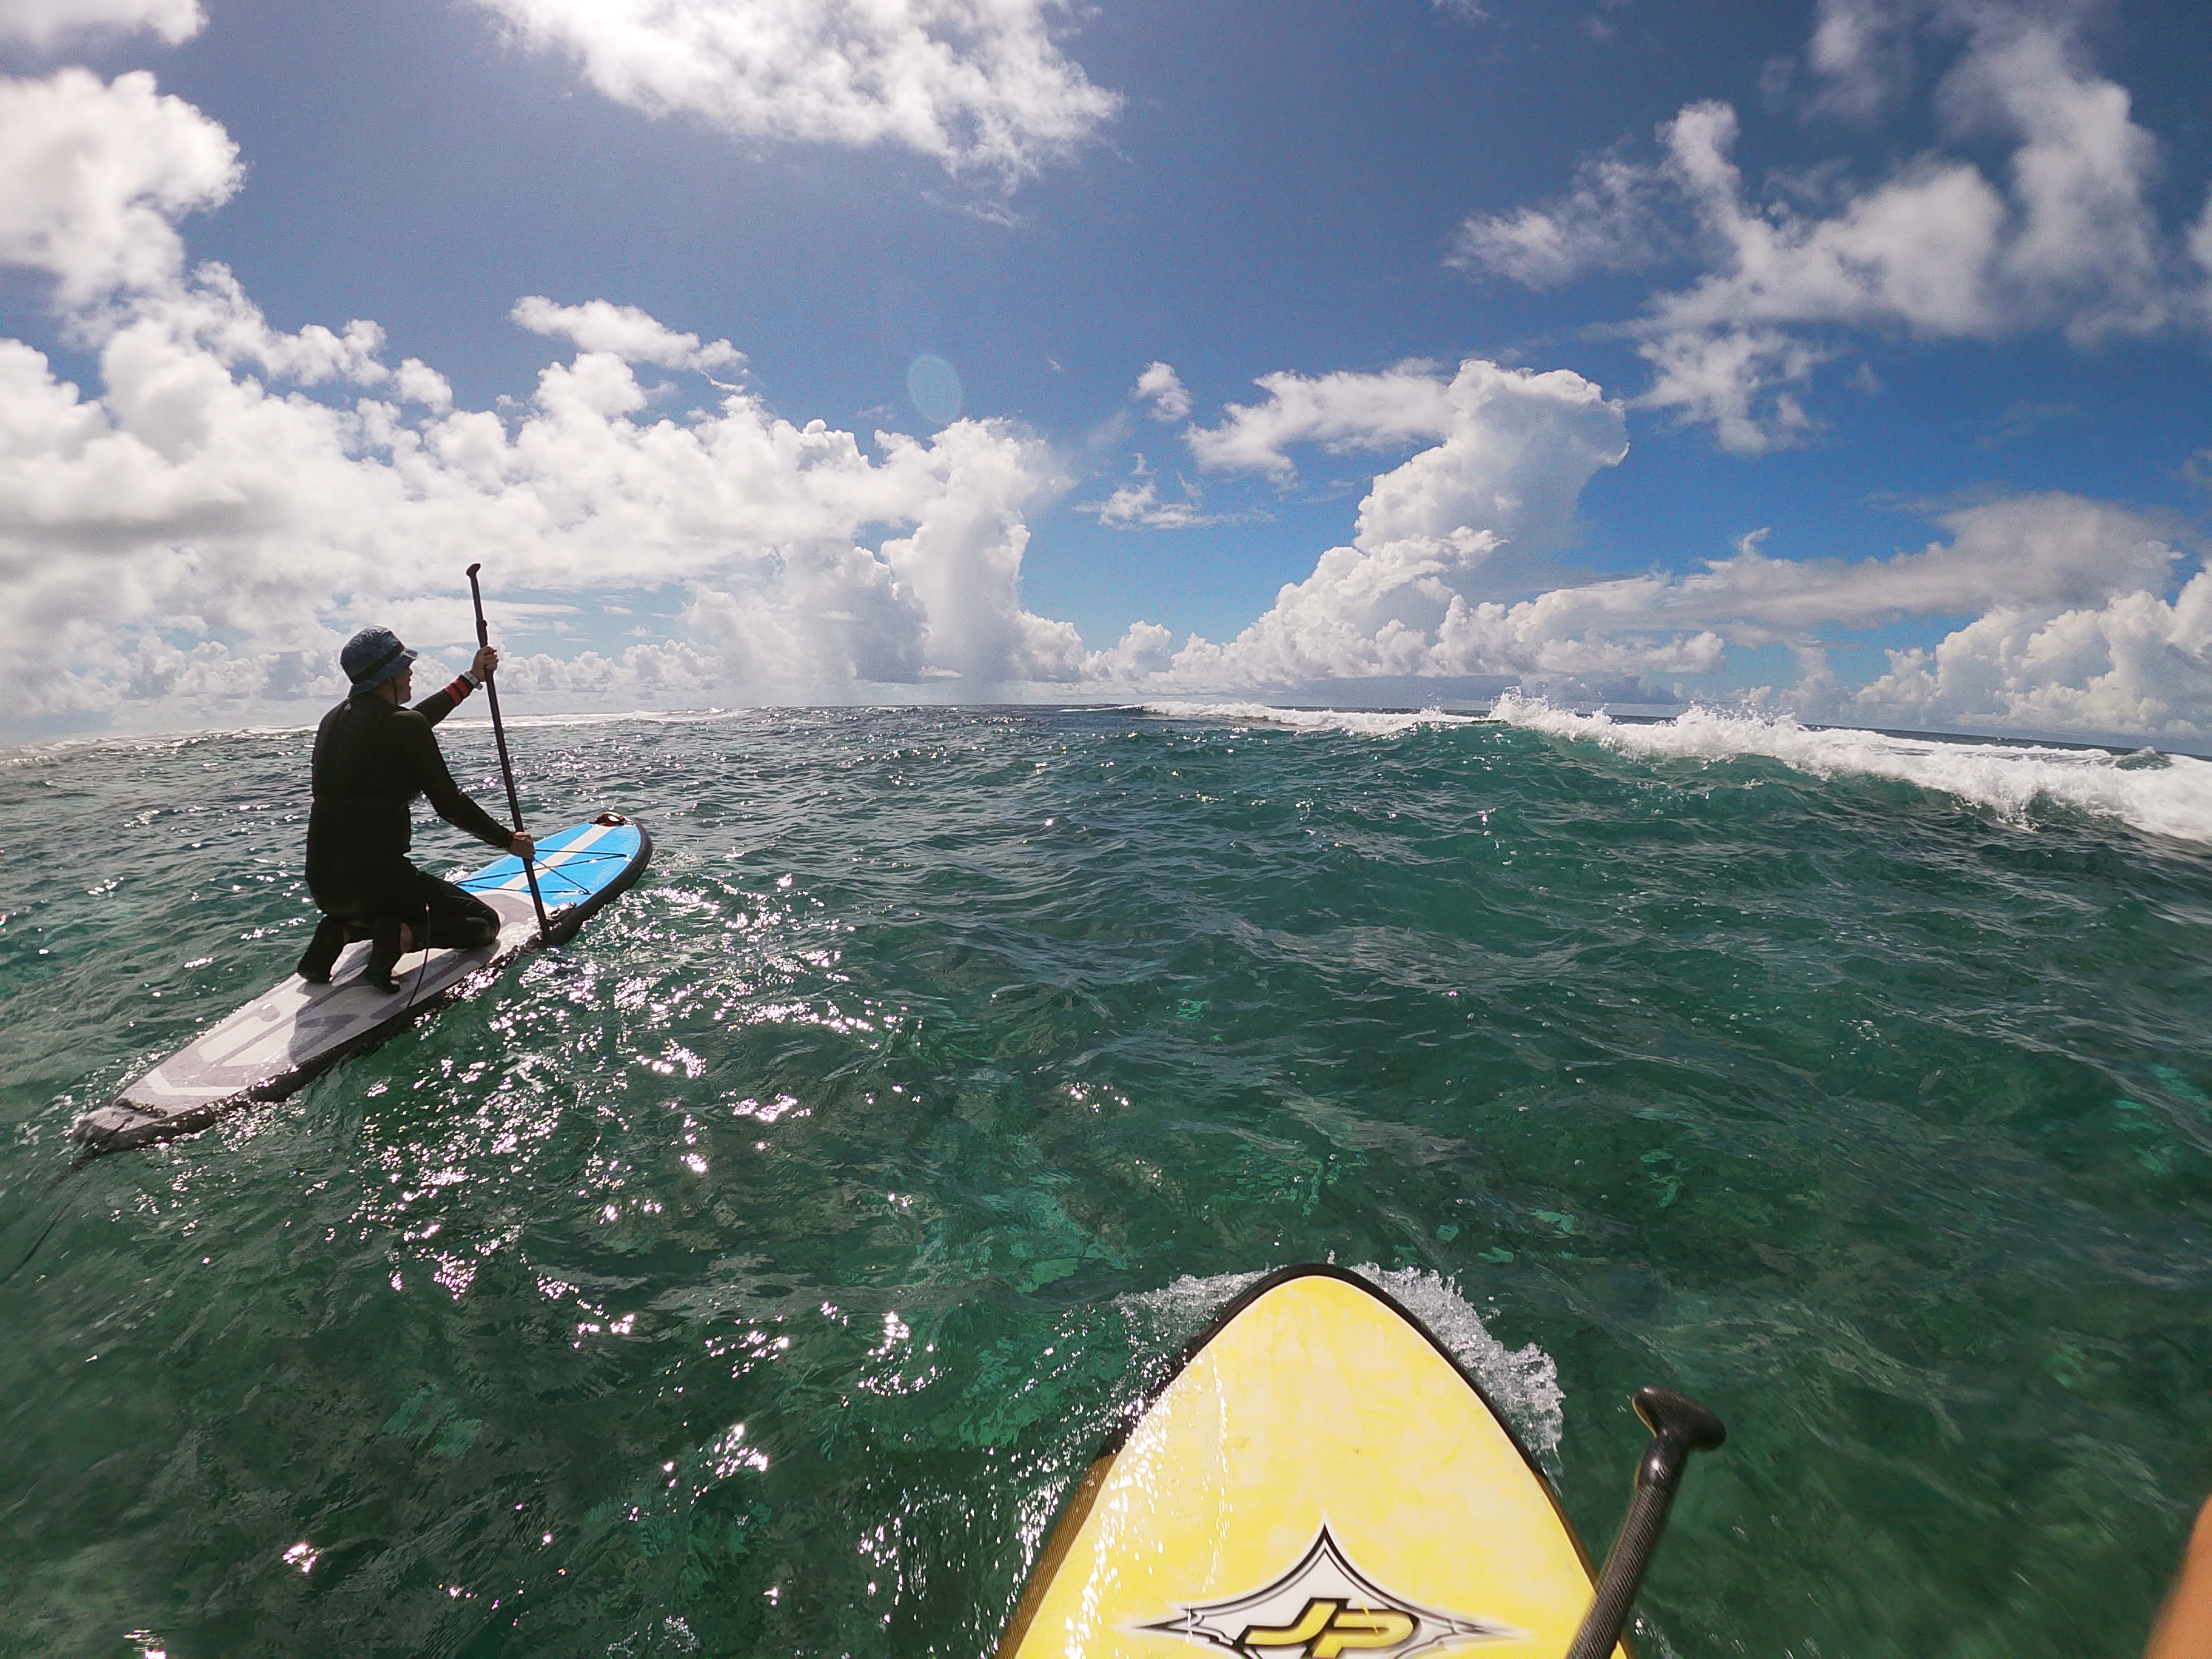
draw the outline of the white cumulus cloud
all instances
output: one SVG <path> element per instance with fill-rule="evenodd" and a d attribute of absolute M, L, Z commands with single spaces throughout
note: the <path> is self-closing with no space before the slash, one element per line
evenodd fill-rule
<path fill-rule="evenodd" d="M 15 40 L 40 50 L 88 38 L 149 30 L 173 46 L 191 38 L 204 26 L 205 17 L 196 0 L 0 0 L 0 40 Z"/>
<path fill-rule="evenodd" d="M 1824 83 L 1808 112 L 1864 120 L 1873 118 L 1901 100 L 1909 90 L 1914 65 L 1913 32 L 1929 9 L 1923 0 L 1819 0 L 1814 32 L 1807 49 L 1807 62 Z"/>
<path fill-rule="evenodd" d="M 2126 734 L 2188 741 L 2212 736 L 2212 573 L 2198 573 L 2170 603 L 2151 590 L 2121 592 L 2103 605 L 2052 612 L 2030 606 L 2005 606 L 1946 636 L 1933 650 L 1916 647 L 1889 653 L 1889 670 L 1851 699 L 1850 710 L 1866 719 L 1899 724 L 2007 727 L 2097 737 Z"/>
<path fill-rule="evenodd" d="M 1359 507 L 1354 548 L 1374 553 L 1400 541 L 1463 545 L 1479 534 L 1544 553 L 1557 550 L 1571 529 L 1576 499 L 1587 479 L 1627 453 L 1622 410 L 1595 385 L 1571 371 L 1530 372 L 1471 358 L 1448 377 L 1421 363 L 1376 373 L 1343 372 L 1311 377 L 1279 372 L 1256 381 L 1268 397 L 1261 404 L 1229 406 L 1220 424 L 1187 434 L 1194 456 L 1206 469 L 1261 471 L 1285 482 L 1296 472 L 1289 447 L 1312 443 L 1337 453 L 1392 449 L 1425 440 L 1431 446 L 1378 478 Z"/>
<path fill-rule="evenodd" d="M 1661 170 L 1613 155 L 1583 162 L 1565 198 L 1541 207 L 1522 206 L 1504 214 L 1472 216 L 1458 228 L 1447 263 L 1472 273 L 1498 275 L 1532 289 L 1550 289 L 1596 271 L 1640 270 L 1661 262 L 1680 250 L 1684 239 L 1677 228 L 1668 177 Z"/>
<path fill-rule="evenodd" d="M 118 329 L 102 348 L 100 397 L 58 382 L 42 356 L 16 341 L 0 343 L 0 584 L 9 597 L 0 629 L 0 677 L 21 688 L 28 706 L 131 695 L 124 665 L 148 639 L 192 633 L 223 647 L 234 683 L 277 673 L 288 653 L 327 653 L 350 627 L 444 593 L 458 629 L 462 568 L 481 557 L 512 587 L 588 597 L 611 588 L 675 588 L 686 595 L 684 624 L 731 692 L 837 692 L 854 683 L 955 676 L 977 684 L 1074 676 L 1082 660 L 1074 630 L 1022 610 L 1018 588 L 1029 516 L 1065 487 L 1048 447 L 998 422 L 957 422 L 928 441 L 879 433 L 877 459 L 849 433 L 784 421 L 742 392 L 678 420 L 647 414 L 647 394 L 619 358 L 595 352 L 545 368 L 529 404 L 510 420 L 481 410 L 435 410 L 415 417 L 365 392 L 321 401 L 247 377 L 216 335 L 183 325 L 218 301 L 193 291 L 191 304 L 152 308 Z"/>
<path fill-rule="evenodd" d="M 2008 147 L 2007 166 L 1996 181 L 1973 163 L 1931 151 L 1913 157 L 1871 188 L 1827 186 L 1830 200 L 1814 208 L 1782 194 L 1753 195 L 1732 157 L 1739 122 L 1728 104 L 1696 102 L 1661 129 L 1662 158 L 1644 166 L 1613 158 L 1589 166 L 1568 196 L 1542 207 L 1472 217 L 1461 228 L 1453 258 L 1462 267 L 1543 287 L 1592 270 L 1630 268 L 1665 256 L 1684 238 L 1705 265 L 1691 286 L 1657 293 L 1627 329 L 1656 371 L 1642 402 L 1712 424 L 1724 447 L 1752 453 L 1789 440 L 1812 424 L 1797 391 L 1848 331 L 1936 339 L 1988 338 L 2053 328 L 2079 345 L 2202 319 L 2203 283 L 2177 279 L 2179 249 L 2160 227 L 2148 198 L 2158 155 L 2153 137 L 2132 119 L 2129 93 L 2088 65 L 2069 13 L 1957 0 L 1942 15 L 1968 42 L 1936 94 L 1946 130 L 1960 143 L 1993 140 Z M 1852 2 L 1823 6 L 1812 52 L 1838 108 L 1869 112 L 1898 86 L 1900 33 L 1918 9 Z"/>
<path fill-rule="evenodd" d="M 728 341 L 718 339 L 703 345 L 696 334 L 672 331 L 639 308 L 595 299 L 579 306 L 560 306 L 544 296 L 525 296 L 512 308 L 512 319 L 523 328 L 542 335 L 567 337 L 583 350 L 607 353 L 629 362 L 702 370 L 741 365 L 744 358 Z"/>
<path fill-rule="evenodd" d="M 387 621 L 447 667 L 469 649 L 464 567 L 481 559 L 495 573 L 516 696 L 691 704 L 785 696 L 999 695 L 1018 687 L 1275 688 L 1358 676 L 1690 677 L 1722 669 L 1731 647 L 1788 645 L 1814 661 L 1840 635 L 1928 616 L 1954 630 L 1934 647 L 1898 652 L 1872 686 L 1823 694 L 1863 719 L 2089 732 L 2212 732 L 2212 580 L 2186 568 L 2163 521 L 2069 495 L 2019 495 L 1942 514 L 1942 539 L 1866 561 L 1771 557 L 1755 538 L 1692 574 L 1638 575 L 1514 597 L 1574 538 L 1580 490 L 1626 453 L 1624 406 L 1581 376 L 1465 363 L 1261 379 L 1261 396 L 1182 434 L 1200 468 L 1292 483 L 1310 452 L 1382 456 L 1352 534 L 1232 640 L 1185 640 L 1146 620 L 1102 651 L 1021 600 L 1031 526 L 1070 486 L 1060 456 L 1012 422 L 958 419 L 927 438 L 788 420 L 742 386 L 686 410 L 640 383 L 635 364 L 704 369 L 739 364 L 737 350 L 609 301 L 520 301 L 515 319 L 576 348 L 544 368 L 527 398 L 466 410 L 435 368 L 411 358 L 392 366 L 374 323 L 276 330 L 221 265 L 187 266 L 176 223 L 236 188 L 238 157 L 220 126 L 135 74 L 108 82 L 69 70 L 1 84 L 0 262 L 47 273 L 64 331 L 95 368 L 74 384 L 29 343 L 0 337 L 0 679 L 7 717 L 220 719 L 336 694 L 335 648 L 362 622 Z M 1097 511 L 1109 524 L 1198 523 L 1198 492 L 1170 501 L 1143 465 Z M 652 594 L 653 634 L 610 638 L 608 616 Z M 1181 391 L 1167 370 L 1146 395 Z"/>
<path fill-rule="evenodd" d="M 2180 553 L 2167 521 L 2110 503 L 2052 491 L 1985 501 L 1936 514 L 1946 536 L 1917 549 L 1858 560 L 1779 558 L 1762 550 L 1763 532 L 1745 538 L 1735 555 L 1682 574 L 1659 572 L 1551 588 L 1519 601 L 1488 597 L 1495 559 L 1505 546 L 1553 551 L 1572 536 L 1576 500 L 1590 477 L 1623 457 L 1622 408 L 1580 376 L 1510 371 L 1473 359 L 1449 380 L 1410 365 L 1378 374 L 1265 377 L 1269 398 L 1188 434 L 1202 460 L 1285 477 L 1300 442 L 1350 451 L 1432 439 L 1404 465 L 1378 476 L 1360 508 L 1353 542 L 1322 552 L 1310 577 L 1283 587 L 1269 611 L 1226 643 L 1194 638 L 1139 682 L 1147 690 L 1215 690 L 1363 678 L 1516 677 L 1529 684 L 1710 675 L 1725 668 L 1729 649 L 1786 645 L 1820 676 L 1828 648 L 1871 629 L 1918 617 L 1976 618 L 1932 652 L 1893 653 L 1890 673 L 1856 696 L 1825 680 L 1802 689 L 1822 715 L 2067 731 L 2212 730 L 2212 687 L 2192 619 L 2212 614 L 2212 586 L 2165 601 Z"/>
<path fill-rule="evenodd" d="M 96 388 L 66 383 L 30 344 L 0 338 L 0 672 L 14 714 L 113 708 L 133 699 L 278 698 L 331 690 L 328 656 L 353 625 L 386 616 L 423 617 L 438 595 L 465 636 L 461 570 L 483 558 L 509 587 L 586 597 L 614 587 L 680 592 L 689 639 L 516 677 L 548 684 L 721 685 L 733 691 L 829 693 L 862 681 L 1068 679 L 1085 672 L 1075 630 L 1024 610 L 1018 592 L 1030 517 L 1066 488 L 1050 447 L 1004 422 L 957 421 L 928 440 L 878 432 L 872 456 L 854 434 L 785 420 L 743 391 L 681 415 L 655 412 L 624 356 L 697 367 L 738 361 L 726 342 L 706 345 L 629 307 L 525 302 L 522 315 L 587 348 L 543 370 L 532 398 L 507 414 L 454 408 L 444 377 L 414 359 L 390 368 L 374 324 L 276 331 L 220 265 L 187 272 L 172 219 L 228 191 L 236 163 L 222 129 L 136 75 L 104 85 L 73 70 L 39 82 L 0 82 L 0 112 L 47 109 L 90 164 L 46 172 L 52 147 L 0 145 L 1 258 L 55 272 L 64 323 L 98 359 Z"/>
<path fill-rule="evenodd" d="M 1073 149 L 1117 112 L 1120 96 L 1094 85 L 1054 39 L 1070 13 L 1066 0 L 477 0 L 505 18 L 527 44 L 568 52 L 603 94 L 653 114 L 690 113 L 741 138 L 797 140 L 857 147 L 894 143 L 936 159 L 952 170 L 979 170 L 1013 179 Z"/>
<path fill-rule="evenodd" d="M 1077 510 L 1097 513 L 1100 525 L 1111 528 L 1190 529 L 1230 521 L 1232 515 L 1207 513 L 1196 492 L 1186 483 L 1184 500 L 1163 501 L 1158 494 L 1158 479 L 1140 475 L 1137 480 L 1118 487 L 1103 501 L 1079 503 Z"/>
<path fill-rule="evenodd" d="M 1163 362 L 1153 362 L 1140 374 L 1132 396 L 1148 405 L 1152 417 L 1165 423 L 1188 419 L 1193 407 L 1192 398 L 1174 368 Z"/>
<path fill-rule="evenodd" d="M 1220 426 L 1192 430 L 1188 440 L 1200 465 L 1216 470 L 1261 470 L 1287 482 L 1297 471 L 1287 449 L 1296 444 L 1317 443 L 1335 453 L 1386 449 L 1443 436 L 1455 419 L 1451 386 L 1429 363 L 1414 362 L 1380 373 L 1342 372 L 1308 377 L 1287 371 L 1262 375 L 1255 382 L 1268 397 L 1257 405 L 1229 405 Z"/>
<path fill-rule="evenodd" d="M 1656 663 L 1650 653 L 1549 641 L 1534 652 L 1499 623 L 1504 613 L 1479 599 L 1482 568 L 1502 546 L 1538 555 L 1556 551 L 1572 534 L 1576 499 L 1590 476 L 1626 456 L 1624 411 L 1594 384 L 1566 370 L 1534 374 L 1470 358 L 1449 378 L 1417 364 L 1375 374 L 1272 374 L 1260 380 L 1267 401 L 1229 409 L 1218 427 L 1192 429 L 1188 442 L 1203 467 L 1259 471 L 1285 481 L 1295 473 L 1290 447 L 1312 443 L 1340 453 L 1427 442 L 1412 459 L 1376 477 L 1359 508 L 1352 543 L 1325 551 L 1305 581 L 1285 586 L 1268 611 L 1225 645 L 1194 640 L 1174 659 L 1174 673 L 1192 683 L 1271 684 L 1368 674 L 1469 674 L 1512 669 L 1610 672 Z M 1659 653 L 1668 667 L 1683 666 L 1682 654 L 1668 647 Z"/>
<path fill-rule="evenodd" d="M 1735 644 L 1817 644 L 1824 629 L 1863 629 L 1921 616 L 1954 617 L 2005 608 L 2039 608 L 2045 613 L 2138 590 L 2162 591 L 2180 554 L 2170 544 L 2165 523 L 2125 508 L 2060 491 L 2018 495 L 1944 513 L 1936 520 L 1952 534 L 1917 551 L 1860 560 L 1778 558 L 1760 550 L 1763 532 L 1745 538 L 1734 558 L 1708 561 L 1702 571 L 1683 574 L 1656 574 L 1556 590 L 1536 601 L 1560 627 L 1644 632 L 1711 629 Z"/>
<path fill-rule="evenodd" d="M 0 263 L 41 270 L 54 277 L 62 305 L 81 305 L 114 289 L 143 289 L 166 283 L 182 261 L 182 244 L 173 225 L 187 212 L 218 206 L 234 193 L 242 179 L 235 148 L 222 128 L 184 100 L 159 94 L 154 76 L 143 71 L 123 75 L 108 85 L 85 69 L 70 68 L 43 79 L 0 79 L 0 150 L 5 187 L 0 190 Z"/>

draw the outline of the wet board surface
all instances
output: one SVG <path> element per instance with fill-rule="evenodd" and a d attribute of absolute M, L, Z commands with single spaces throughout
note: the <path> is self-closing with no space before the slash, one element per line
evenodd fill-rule
<path fill-rule="evenodd" d="M 1558 1659 L 1571 1642 L 1593 1596 L 1590 1565 L 1546 1480 L 1476 1386 L 1411 1316 L 1366 1282 L 1332 1267 L 1286 1268 L 1249 1289 L 1200 1338 L 1123 1438 L 1101 1453 L 1059 1517 L 998 1650 L 999 1659 L 1185 1659 L 1204 1651 L 1255 1659 L 1389 1659 L 1465 1650 L 1508 1659 Z"/>
<path fill-rule="evenodd" d="M 380 993 L 362 979 L 371 945 L 361 940 L 345 947 L 327 984 L 312 986 L 294 975 L 125 1086 L 111 1103 L 79 1118 L 70 1131 L 88 1154 L 141 1146 L 204 1128 L 227 1109 L 287 1095 L 338 1058 L 375 1042 L 465 990 L 474 977 L 500 967 L 539 941 L 538 923 L 521 862 L 505 855 L 457 884 L 499 911 L 502 926 L 494 943 L 474 950 L 437 949 L 404 955 L 392 971 L 397 993 Z M 538 841 L 535 865 L 554 943 L 560 943 L 637 878 L 651 856 L 651 839 L 642 828 L 609 814 Z"/>

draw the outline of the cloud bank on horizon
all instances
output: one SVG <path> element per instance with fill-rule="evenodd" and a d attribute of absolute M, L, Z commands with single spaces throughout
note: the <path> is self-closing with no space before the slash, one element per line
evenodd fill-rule
<path fill-rule="evenodd" d="M 1576 372 L 1486 361 L 1278 370 L 1207 420 L 1173 365 L 1152 360 L 1136 375 L 1128 407 L 1175 433 L 1193 475 L 1295 489 L 1318 459 L 1378 458 L 1346 539 L 1233 637 L 1212 641 L 1139 620 L 1109 645 L 1024 607 L 1021 571 L 1034 532 L 1077 488 L 1078 451 L 1009 419 L 958 419 L 928 434 L 848 432 L 777 411 L 747 380 L 744 352 L 609 299 L 517 296 L 512 322 L 568 346 L 523 398 L 466 410 L 434 365 L 389 357 L 375 322 L 277 330 L 224 266 L 190 259 L 185 232 L 241 189 L 243 158 L 222 125 L 141 71 L 0 77 L 0 263 L 33 278 L 70 347 L 98 367 L 89 392 L 27 341 L 0 338 L 0 673 L 16 721 L 201 725 L 337 696 L 336 647 L 355 626 L 379 620 L 458 661 L 462 567 L 483 557 L 544 611 L 626 609 L 641 592 L 680 594 L 679 615 L 626 647 L 511 656 L 503 684 L 563 705 L 1282 693 L 1379 678 L 1694 696 L 1736 650 L 1787 647 L 1799 679 L 1776 695 L 1808 717 L 2189 740 L 2212 734 L 2212 582 L 2172 519 L 2063 491 L 2015 493 L 1940 510 L 1925 547 L 1854 560 L 1778 557 L 1755 535 L 1697 570 L 1567 581 L 1584 488 L 1628 459 L 1638 410 L 1706 425 L 1724 447 L 1752 454 L 1816 435 L 1807 377 L 1861 337 L 1994 337 L 2041 330 L 2085 347 L 2115 335 L 2205 333 L 2212 217 L 2165 228 L 2148 205 L 2154 148 L 2120 88 L 2091 67 L 2067 11 L 1907 0 L 1822 0 L 1808 54 L 1815 118 L 1867 122 L 1909 93 L 1897 64 L 1922 34 L 1963 42 L 1936 96 L 1945 130 L 2011 146 L 2004 179 L 1931 152 L 1863 190 L 1824 174 L 1790 198 L 1755 199 L 1729 159 L 1735 112 L 1701 100 L 1665 126 L 1657 158 L 1596 157 L 1555 202 L 1466 220 L 1449 256 L 1466 272 L 1538 287 L 1687 261 L 1694 273 L 1626 322 L 1652 379 L 1624 398 Z M 1060 50 L 1054 0 L 895 0 L 793 12 L 709 0 L 483 0 L 532 45 L 566 50 L 608 97 L 748 137 L 906 149 L 952 172 L 1012 182 L 1073 155 L 1121 106 Z M 41 47 L 134 30 L 174 41 L 204 21 L 173 0 L 0 0 L 0 33 Z M 1167 534 L 1218 522 L 1188 478 L 1177 503 L 1143 459 L 1095 512 L 1106 525 Z M 1838 638 L 1922 619 L 1936 626 L 1857 685 L 1831 665 Z"/>

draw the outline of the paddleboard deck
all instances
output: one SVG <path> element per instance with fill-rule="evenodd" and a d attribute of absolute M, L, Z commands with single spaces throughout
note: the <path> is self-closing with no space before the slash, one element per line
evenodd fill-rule
<path fill-rule="evenodd" d="M 126 1086 L 112 1102 L 79 1118 L 70 1130 L 87 1156 L 162 1141 L 206 1128 L 228 1109 L 289 1095 L 334 1061 L 381 1041 L 539 943 L 538 921 L 520 860 L 507 854 L 457 884 L 498 911 L 502 924 L 495 942 L 472 950 L 436 949 L 404 955 L 392 973 L 397 993 L 380 993 L 362 979 L 371 945 L 362 940 L 344 948 L 327 984 L 310 985 L 295 975 L 221 1022 Z M 653 842 L 643 828 L 610 812 L 538 841 L 535 866 L 550 924 L 550 943 L 560 944 L 638 878 L 650 859 Z"/>
<path fill-rule="evenodd" d="M 1368 1282 L 1332 1267 L 1281 1269 L 1246 1291 L 1189 1346 L 1139 1415 L 1100 1452 L 1059 1516 L 998 1649 L 998 1659 L 1169 1659 L 1205 1650 L 1249 1659 L 1395 1659 L 1474 1646 L 1501 1659 L 1559 1659 L 1593 1599 L 1592 1569 L 1548 1482 L 1476 1384 L 1409 1312 Z"/>

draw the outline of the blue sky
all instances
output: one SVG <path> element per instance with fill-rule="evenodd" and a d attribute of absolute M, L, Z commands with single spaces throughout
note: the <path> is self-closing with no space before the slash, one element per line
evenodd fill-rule
<path fill-rule="evenodd" d="M 22 185 L 0 218 L 0 333 L 44 358 L 0 380 L 0 580 L 15 591 L 0 653 L 15 734 L 310 716 L 349 628 L 383 619 L 456 659 L 469 629 L 460 567 L 482 557 L 502 593 L 514 696 L 546 707 L 938 697 L 1480 696 L 1513 683 L 1569 701 L 1743 697 L 1820 720 L 2197 742 L 2212 732 L 2212 580 L 2195 590 L 2212 423 L 2203 390 L 2212 306 L 2207 47 L 2186 7 L 1855 0 L 1807 4 L 1117 3 L 900 0 L 872 36 L 845 0 L 785 9 L 801 26 L 764 39 L 759 0 L 384 0 L 374 7 L 224 0 L 0 0 L 0 159 Z M 915 406 L 908 369 L 927 354 L 957 375 L 960 421 Z M 879 78 L 823 76 L 835 50 Z"/>

